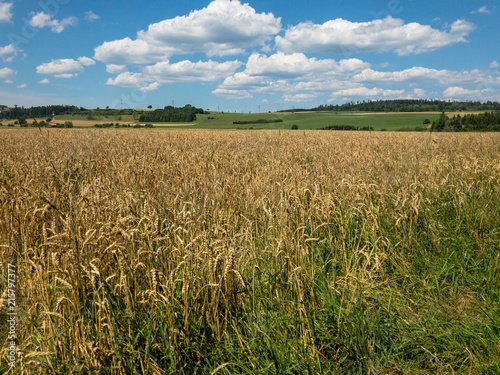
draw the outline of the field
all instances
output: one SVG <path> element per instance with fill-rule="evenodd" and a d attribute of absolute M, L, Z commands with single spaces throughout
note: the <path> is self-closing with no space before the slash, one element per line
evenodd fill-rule
<path fill-rule="evenodd" d="M 423 122 L 425 119 L 436 120 L 441 114 L 436 112 L 426 113 L 388 113 L 318 112 L 274 113 L 256 113 L 250 114 L 210 112 L 211 114 L 197 115 L 197 121 L 189 124 L 165 123 L 153 124 L 158 128 L 187 127 L 200 129 L 291 129 L 292 125 L 297 125 L 301 130 L 318 129 L 333 125 L 349 125 L 359 127 L 371 127 L 375 130 L 413 130 L 417 127 L 424 128 Z M 119 122 L 112 117 L 89 121 L 82 116 L 65 115 L 56 117 L 56 122 L 73 121 L 75 127 L 91 127 L 97 123 L 104 123 L 137 124 L 132 115 L 123 116 Z M 269 120 L 283 120 L 278 123 L 237 125 L 232 123 L 239 121 L 256 121 L 260 119 Z M 41 121 L 46 119 L 36 119 Z M 13 123 L 13 120 L 8 122 Z"/>
<path fill-rule="evenodd" d="M 3 129 L 0 133 L 0 307 L 0 372 L 35 374 L 327 374 L 500 374 L 500 135 L 471 133 L 322 132 L 302 130 L 225 131 L 195 130 L 98 129 Z M 15 266 L 17 362 L 14 369 L 8 366 L 7 271 Z M 307 126 L 302 114 L 284 114 L 286 128 L 296 121 L 301 129 Z M 352 118 L 338 115 L 339 124 Z"/>

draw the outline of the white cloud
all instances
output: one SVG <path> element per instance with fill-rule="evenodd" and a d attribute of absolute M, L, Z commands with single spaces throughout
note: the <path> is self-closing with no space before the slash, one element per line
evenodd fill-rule
<path fill-rule="evenodd" d="M 147 86 L 140 88 L 141 91 L 146 92 L 154 91 L 158 90 L 161 86 L 162 85 L 158 82 L 153 82 Z"/>
<path fill-rule="evenodd" d="M 110 73 L 111 74 L 117 74 L 122 72 L 126 70 L 127 68 L 127 66 L 126 65 L 108 64 L 106 66 L 106 72 Z"/>
<path fill-rule="evenodd" d="M 284 102 L 310 102 L 317 98 L 320 95 L 315 93 L 309 94 L 305 94 L 301 93 L 303 94 L 297 94 L 293 95 L 289 94 L 283 96 L 283 98 L 282 98 Z"/>
<path fill-rule="evenodd" d="M 331 59 L 323 59 L 309 58 L 302 53 L 286 54 L 278 51 L 275 55 L 267 56 L 255 53 L 249 57 L 245 70 L 226 77 L 213 94 L 225 97 L 229 94 L 232 98 L 237 97 L 236 91 L 242 91 L 242 97 L 247 98 L 250 92 L 262 94 L 286 94 L 285 100 L 296 101 L 308 101 L 318 96 L 318 92 L 325 92 L 353 85 L 348 80 L 352 75 L 370 67 L 370 64 L 358 59 L 347 59 L 339 61 Z"/>
<path fill-rule="evenodd" d="M 41 84 L 48 84 L 50 83 L 49 79 L 42 79 L 42 80 L 38 82 Z"/>
<path fill-rule="evenodd" d="M 109 85 L 124 87 L 144 87 L 148 86 L 146 82 L 148 78 L 142 73 L 136 73 L 124 72 L 120 74 L 114 79 L 109 78 L 105 84 Z"/>
<path fill-rule="evenodd" d="M 232 73 L 243 64 L 239 61 L 230 61 L 219 63 L 211 60 L 194 62 L 186 60 L 173 64 L 166 62 L 160 62 L 154 65 L 145 67 L 143 70 L 144 73 L 158 81 L 164 83 L 183 82 L 216 81 L 222 79 Z"/>
<path fill-rule="evenodd" d="M 22 50 L 17 48 L 12 44 L 10 44 L 4 47 L 0 47 L 0 58 L 5 61 L 7 62 L 11 62 Z"/>
<path fill-rule="evenodd" d="M 449 32 L 434 29 L 430 26 L 417 23 L 405 24 L 403 20 L 389 17 L 368 22 L 352 22 L 342 19 L 328 21 L 321 25 L 306 22 L 288 28 L 284 37 L 277 36 L 275 41 L 279 50 L 286 52 L 328 52 L 346 54 L 365 52 L 381 52 L 394 50 L 400 55 L 419 54 L 436 50 L 442 47 L 466 41 L 465 37 L 476 27 L 472 24 L 463 20 L 458 20 L 451 25 Z"/>
<path fill-rule="evenodd" d="M 431 69 L 422 67 L 415 67 L 401 71 L 387 72 L 382 72 L 371 69 L 366 69 L 352 77 L 352 82 L 386 84 L 401 83 L 409 83 L 413 82 L 420 83 L 424 82 L 429 83 L 435 83 L 444 85 L 455 84 L 473 85 L 482 84 L 500 84 L 500 77 L 489 72 L 475 69 L 470 71 L 452 71 L 444 69 L 442 70 Z"/>
<path fill-rule="evenodd" d="M 499 67 L 500 67 L 499 63 L 496 61 L 494 61 L 490 63 L 489 68 L 491 69 L 495 69 Z"/>
<path fill-rule="evenodd" d="M 39 74 L 51 75 L 58 78 L 70 78 L 75 77 L 84 72 L 84 66 L 78 61 L 71 59 L 61 59 L 55 60 L 49 63 L 45 63 L 39 66 L 37 66 L 36 71 Z"/>
<path fill-rule="evenodd" d="M 351 59 L 338 61 L 331 59 L 325 59 L 319 60 L 315 58 L 309 58 L 302 53 L 286 54 L 282 52 L 277 53 L 268 57 L 264 55 L 256 54 L 252 54 L 249 58 L 247 63 L 245 72 L 249 75 L 254 76 L 270 76 L 287 78 L 319 74 L 323 73 L 328 74 L 344 74 L 360 70 L 371 65 L 358 59 Z"/>
<path fill-rule="evenodd" d="M 491 14 L 491 11 L 487 9 L 487 6 L 483 6 L 481 7 L 477 10 L 470 12 L 473 14 Z"/>
<path fill-rule="evenodd" d="M 77 21 L 76 17 L 71 17 L 64 19 L 60 21 L 56 19 L 52 19 L 52 16 L 44 12 L 40 12 L 33 14 L 29 22 L 31 26 L 39 28 L 50 27 L 52 32 L 56 33 L 60 33 L 67 27 L 76 25 Z"/>
<path fill-rule="evenodd" d="M 16 73 L 15 71 L 11 69 L 6 67 L 7 68 L 4 68 L 0 69 L 0 80 L 8 80 L 10 76 L 15 75 Z"/>
<path fill-rule="evenodd" d="M 189 15 L 172 18 L 150 25 L 147 31 L 139 31 L 136 39 L 126 38 L 104 43 L 95 49 L 95 59 L 110 64 L 153 64 L 157 62 L 167 61 L 172 54 L 186 54 L 202 52 L 209 56 L 220 56 L 240 54 L 247 48 L 259 45 L 263 45 L 281 30 L 281 18 L 275 18 L 272 13 L 258 13 L 247 4 L 243 4 L 238 0 L 214 0 L 204 9 L 192 11 Z"/>
<path fill-rule="evenodd" d="M 109 64 L 121 65 L 128 64 L 141 65 L 154 64 L 155 62 L 167 60 L 170 54 L 169 49 L 161 46 L 155 46 L 143 40 L 133 40 L 128 37 L 110 42 L 105 42 L 100 46 L 95 49 L 94 59 Z"/>
<path fill-rule="evenodd" d="M 85 13 L 85 19 L 92 22 L 100 18 L 100 16 L 92 12 L 94 11 L 89 11 Z"/>
<path fill-rule="evenodd" d="M 13 3 L 8 3 L 0 2 L 0 22 L 13 22 L 11 21 L 13 14 L 11 13 L 11 9 L 13 5 Z"/>
<path fill-rule="evenodd" d="M 386 90 L 379 88 L 356 87 L 358 88 L 353 88 L 341 90 L 332 93 L 330 100 L 334 101 L 341 97 L 353 97 L 372 98 L 376 98 L 393 99 L 400 98 L 405 95 L 405 90 Z"/>
<path fill-rule="evenodd" d="M 116 86 L 127 87 L 135 87 L 139 88 L 143 91 L 150 91 L 157 90 L 161 84 L 169 84 L 179 82 L 208 82 L 220 80 L 231 74 L 243 64 L 238 61 L 230 61 L 219 63 L 211 60 L 194 62 L 187 60 L 172 64 L 168 62 L 160 62 L 154 65 L 143 67 L 139 73 L 124 72 L 120 73 L 117 77 L 108 79 L 107 84 Z M 118 72 L 125 67 L 123 66 L 109 66 L 108 64 L 108 71 L 114 71 Z"/>
<path fill-rule="evenodd" d="M 491 88 L 479 89 L 475 89 L 471 90 L 460 87 L 449 87 L 444 91 L 443 96 L 446 98 L 486 98 L 494 92 Z"/>
<path fill-rule="evenodd" d="M 78 58 L 78 62 L 82 65 L 86 67 L 91 66 L 96 64 L 96 62 L 92 59 L 88 57 L 83 56 Z"/>
<path fill-rule="evenodd" d="M 25 83 L 22 84 L 17 86 L 17 88 L 22 89 L 26 88 L 28 85 Z"/>
<path fill-rule="evenodd" d="M 244 90 L 235 90 L 220 88 L 218 88 L 211 93 L 215 95 L 226 99 L 240 100 L 253 98 L 253 97 L 248 91 Z"/>

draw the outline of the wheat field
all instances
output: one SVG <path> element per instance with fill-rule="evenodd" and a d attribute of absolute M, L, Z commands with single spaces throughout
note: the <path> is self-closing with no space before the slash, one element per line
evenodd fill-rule
<path fill-rule="evenodd" d="M 10 130 L 0 131 L 0 220 L 1 366 L 2 373 L 45 374 L 318 374 L 322 373 L 391 374 L 500 374 L 500 134 L 285 131 L 111 130 L 90 129 Z M 7 364 L 6 265 L 16 264 L 17 360 L 14 369 Z"/>

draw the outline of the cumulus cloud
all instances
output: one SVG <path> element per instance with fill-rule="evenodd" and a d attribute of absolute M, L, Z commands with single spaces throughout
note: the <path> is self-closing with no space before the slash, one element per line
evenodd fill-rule
<path fill-rule="evenodd" d="M 491 11 L 487 9 L 487 6 L 483 6 L 481 7 L 477 10 L 470 12 L 473 14 L 491 14 Z"/>
<path fill-rule="evenodd" d="M 454 87 L 450 87 L 445 90 L 443 94 L 444 98 L 460 98 L 487 97 L 494 92 L 491 88 L 479 89 L 467 89 L 460 87 L 456 86 Z"/>
<path fill-rule="evenodd" d="M 89 11 L 85 13 L 85 19 L 91 22 L 92 22 L 100 18 L 100 16 L 92 12 L 94 11 Z"/>
<path fill-rule="evenodd" d="M 258 13 L 247 4 L 243 4 L 238 0 L 214 0 L 205 8 L 193 11 L 189 15 L 172 18 L 150 25 L 146 31 L 138 31 L 136 39 L 126 38 L 104 43 L 95 49 L 95 59 L 110 64 L 152 64 L 163 61 L 167 61 L 172 54 L 189 54 L 203 51 L 208 57 L 241 54 L 247 48 L 259 45 L 263 45 L 281 30 L 281 19 L 276 17 L 271 13 Z"/>
<path fill-rule="evenodd" d="M 10 62 L 23 50 L 17 48 L 12 44 L 10 44 L 4 47 L 0 47 L 0 57 L 3 61 Z"/>
<path fill-rule="evenodd" d="M 239 61 L 230 61 L 219 63 L 211 60 L 194 62 L 186 60 L 177 63 L 171 64 L 168 62 L 160 62 L 154 65 L 145 67 L 143 71 L 148 75 L 163 83 L 183 82 L 216 81 L 222 79 L 232 73 L 243 64 Z"/>
<path fill-rule="evenodd" d="M 11 9 L 13 5 L 13 3 L 0 2 L 0 22 L 11 22 L 13 14 L 11 13 Z"/>
<path fill-rule="evenodd" d="M 226 98 L 247 99 L 253 94 L 282 94 L 284 102 L 297 102 L 313 100 L 323 93 L 331 93 L 331 100 L 356 97 L 372 99 L 415 98 L 425 98 L 427 94 L 419 85 L 476 87 L 480 85 L 500 85 L 500 73 L 489 70 L 480 70 L 456 71 L 443 69 L 439 70 L 422 67 L 415 67 L 399 71 L 378 71 L 373 69 L 370 64 L 359 59 L 346 59 L 338 61 L 331 59 L 320 59 L 309 57 L 302 53 L 289 53 L 278 52 L 270 56 L 255 53 L 248 57 L 245 70 L 227 76 L 212 94 Z M 382 88 L 381 85 L 397 87 Z"/>
<path fill-rule="evenodd" d="M 286 54 L 278 51 L 275 55 L 268 56 L 257 54 L 252 54 L 248 60 L 245 72 L 249 75 L 254 76 L 259 75 L 281 77 L 298 77 L 311 74 L 319 74 L 323 73 L 330 74 L 343 74 L 361 70 L 371 65 L 358 59 L 351 59 L 338 61 L 331 59 L 323 59 L 309 58 L 302 53 L 298 53 Z"/>
<path fill-rule="evenodd" d="M 90 66 L 95 64 L 95 61 L 87 57 L 80 57 L 78 61 L 71 59 L 62 59 L 54 60 L 49 63 L 45 63 L 39 66 L 37 66 L 36 71 L 38 74 L 42 74 L 49 75 L 59 78 L 70 78 L 75 77 L 84 72 L 84 66 Z"/>
<path fill-rule="evenodd" d="M 49 84 L 50 82 L 50 80 L 48 79 L 42 79 L 42 80 L 38 82 L 41 84 Z"/>
<path fill-rule="evenodd" d="M 127 66 L 126 65 L 108 64 L 106 66 L 106 72 L 110 73 L 111 74 L 117 74 L 122 72 L 126 70 L 127 68 Z"/>
<path fill-rule="evenodd" d="M 109 78 L 106 84 L 116 86 L 133 88 L 137 88 L 141 91 L 145 92 L 154 91 L 160 88 L 161 84 L 158 82 L 151 82 L 152 78 L 142 73 L 123 72 L 113 79 Z"/>
<path fill-rule="evenodd" d="M 491 69 L 495 69 L 499 67 L 500 67 L 499 63 L 496 61 L 494 61 L 490 63 L 489 68 Z"/>
<path fill-rule="evenodd" d="M 478 70 L 463 71 L 439 70 L 420 67 L 414 67 L 402 71 L 386 72 L 376 71 L 372 69 L 366 69 L 352 77 L 352 82 L 384 84 L 405 83 L 436 83 L 444 85 L 455 84 L 453 85 L 462 84 L 470 85 L 485 84 L 500 84 L 500 77 L 489 72 Z"/>
<path fill-rule="evenodd" d="M 10 77 L 16 74 L 17 73 L 13 70 L 9 68 L 4 68 L 0 69 L 0 80 L 4 80 L 4 81 L 9 79 L 9 77 Z"/>
<path fill-rule="evenodd" d="M 52 32 L 56 33 L 60 33 L 67 27 L 76 25 L 77 21 L 76 17 L 71 17 L 64 19 L 60 21 L 56 19 L 52 19 L 52 16 L 42 11 L 32 15 L 32 17 L 29 22 L 31 26 L 39 28 L 50 27 Z"/>
<path fill-rule="evenodd" d="M 154 65 L 143 67 L 139 73 L 124 72 L 120 73 L 117 77 L 108 79 L 107 84 L 116 86 L 140 88 L 143 91 L 152 91 L 158 89 L 161 84 L 170 84 L 178 82 L 209 82 L 219 80 L 231 74 L 243 64 L 238 61 L 230 61 L 219 63 L 211 60 L 194 62 L 187 60 L 172 64 L 168 62 L 160 62 Z M 117 72 L 124 67 L 121 66 L 114 66 L 110 69 Z"/>
<path fill-rule="evenodd" d="M 400 55 L 420 54 L 436 50 L 442 47 L 466 41 L 466 36 L 475 29 L 474 25 L 464 20 L 458 20 L 452 24 L 449 31 L 442 31 L 434 29 L 430 26 L 417 23 L 411 23 L 405 24 L 403 20 L 388 16 L 388 17 L 368 22 L 352 22 L 342 19 L 330 20 L 321 25 L 310 22 L 301 23 L 296 26 L 289 27 L 286 31 L 285 36 L 277 36 L 275 42 L 279 50 L 286 52 L 327 52 L 345 54 L 365 52 L 376 52 L 395 51 Z"/>
<path fill-rule="evenodd" d="M 106 84 L 111 85 L 123 87 L 143 87 L 147 86 L 146 82 L 147 78 L 144 74 L 140 73 L 123 72 L 113 79 L 109 78 Z"/>
<path fill-rule="evenodd" d="M 28 85 L 25 83 L 22 84 L 17 86 L 17 88 L 22 89 L 26 88 Z"/>
<path fill-rule="evenodd" d="M 253 98 L 253 97 L 248 91 L 244 90 L 234 90 L 221 88 L 217 88 L 217 89 L 213 91 L 213 94 L 219 97 L 226 99 L 240 100 Z"/>
<path fill-rule="evenodd" d="M 274 94 L 287 93 L 286 101 L 291 101 L 291 98 L 295 98 L 299 101 L 309 100 L 312 96 L 316 97 L 318 92 L 325 92 L 334 88 L 344 87 L 346 82 L 352 75 L 370 67 L 370 64 L 358 59 L 348 59 L 337 61 L 333 59 L 323 59 L 309 58 L 302 53 L 287 54 L 279 51 L 275 55 L 267 56 L 255 53 L 250 56 L 246 64 L 246 69 L 242 72 L 238 72 L 225 78 L 221 84 L 212 94 L 225 97 L 229 94 L 233 97 L 237 97 L 234 92 L 239 90 L 244 93 L 243 98 L 247 97 L 249 92 L 264 94 Z M 294 92 L 301 93 L 305 96 L 295 96 Z"/>
<path fill-rule="evenodd" d="M 292 94 L 287 94 L 282 97 L 283 102 L 310 102 L 317 98 L 320 95 L 316 93 L 307 94 L 303 93 L 299 94 L 297 94 L 291 95 Z"/>

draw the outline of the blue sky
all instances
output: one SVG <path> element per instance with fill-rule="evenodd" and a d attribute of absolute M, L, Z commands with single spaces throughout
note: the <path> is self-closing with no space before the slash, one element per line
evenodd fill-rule
<path fill-rule="evenodd" d="M 408 98 L 435 98 L 447 100 L 500 100 L 500 49 L 499 4 L 497 0 L 457 0 L 419 1 L 415 0 L 349 1 L 344 0 L 312 1 L 254 0 L 246 3 L 235 0 L 193 1 L 157 1 L 0 0 L 0 105 L 27 105 L 70 104 L 92 108 L 101 107 L 160 108 L 173 103 L 177 106 L 190 104 L 207 109 L 245 112 L 272 111 L 290 108 L 309 108 L 322 104 L 339 104 L 350 101 Z"/>

